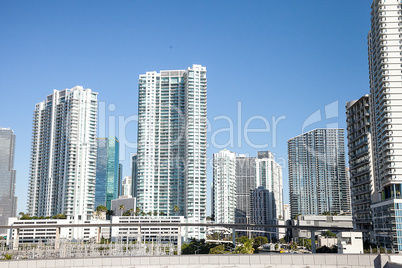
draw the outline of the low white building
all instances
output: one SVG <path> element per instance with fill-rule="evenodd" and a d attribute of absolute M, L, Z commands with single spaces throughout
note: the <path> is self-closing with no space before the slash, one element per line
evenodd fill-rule
<path fill-rule="evenodd" d="M 341 254 L 362 254 L 364 253 L 363 242 L 362 232 L 350 231 L 352 232 L 341 232 L 337 234 L 338 242 L 338 253 Z"/>
<path fill-rule="evenodd" d="M 331 247 L 335 245 L 337 245 L 338 240 L 337 237 L 328 237 L 319 235 L 317 241 L 318 239 L 318 247 L 326 246 L 330 248 Z"/>
<path fill-rule="evenodd" d="M 67 219 L 55 219 L 21 220 L 15 217 L 9 219 L 8 225 L 12 226 L 35 225 L 60 225 L 59 235 L 57 233 L 58 229 L 54 227 L 50 228 L 31 229 L 33 228 L 21 228 L 19 232 L 19 243 L 38 243 L 40 242 L 45 243 L 51 240 L 64 239 L 72 241 L 76 241 L 80 240 L 84 241 L 97 240 L 99 227 L 76 227 L 72 228 L 69 224 L 98 223 L 108 223 L 111 221 L 101 220 L 80 221 Z M 7 244 L 9 244 L 14 238 L 16 234 L 16 230 L 12 229 L 8 229 Z M 110 236 L 110 228 L 106 227 L 102 227 L 100 237 L 104 236 L 107 240 Z"/>
<path fill-rule="evenodd" d="M 163 223 L 174 223 L 179 224 L 184 222 L 184 216 L 114 216 L 111 223 L 157 223 L 159 226 L 133 226 L 129 227 L 125 226 L 119 227 L 112 227 L 111 234 L 111 238 L 112 242 L 119 241 L 138 241 L 153 242 L 181 244 L 182 238 L 186 238 L 185 229 L 178 226 L 163 226 Z"/>

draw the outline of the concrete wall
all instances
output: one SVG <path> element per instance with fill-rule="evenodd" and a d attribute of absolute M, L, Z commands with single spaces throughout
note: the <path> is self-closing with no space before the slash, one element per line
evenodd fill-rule
<path fill-rule="evenodd" d="M 257 268 L 283 268 L 287 267 L 298 268 L 332 268 L 339 267 L 362 268 L 375 267 L 382 268 L 388 261 L 397 262 L 402 259 L 401 255 L 386 255 L 384 254 L 380 256 L 367 254 L 361 255 L 321 254 L 255 254 L 253 255 L 193 255 L 171 256 L 118 257 L 106 257 L 79 259 L 36 260 L 20 260 L 0 261 L 1 268 L 29 268 L 62 267 L 110 267 L 127 268 L 131 267 L 140 268 L 158 268 L 211 267 L 242 268 L 248 267 Z"/>

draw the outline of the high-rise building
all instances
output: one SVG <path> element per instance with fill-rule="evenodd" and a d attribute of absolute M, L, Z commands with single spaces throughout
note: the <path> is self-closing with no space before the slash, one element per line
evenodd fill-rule
<path fill-rule="evenodd" d="M 236 223 L 251 223 L 250 198 L 250 190 L 257 188 L 256 169 L 256 157 L 248 157 L 244 154 L 240 154 L 240 155 L 236 157 L 236 182 L 237 186 L 236 195 L 236 200 L 235 219 Z"/>
<path fill-rule="evenodd" d="M 6 128 L 0 128 L 0 225 L 8 225 L 8 218 L 16 216 L 17 201 L 17 197 L 15 197 L 15 188 L 16 172 L 14 169 L 15 143 L 16 138 L 15 137 L 13 130 Z M 0 234 L 3 235 L 7 233 L 7 230 L 3 229 L 0 229 Z"/>
<path fill-rule="evenodd" d="M 371 132 L 373 144 L 374 186 L 374 191 L 379 193 L 372 202 L 374 232 L 377 244 L 397 252 L 402 252 L 402 198 L 401 194 L 402 174 L 402 119 L 402 113 L 401 90 L 402 82 L 401 48 L 402 36 L 400 32 L 401 2 L 397 0 L 373 0 L 371 7 L 371 29 L 368 36 L 369 73 L 370 81 L 370 106 Z"/>
<path fill-rule="evenodd" d="M 283 189 L 282 168 L 274 159 L 274 155 L 268 151 L 261 151 L 257 153 L 256 166 L 256 171 L 257 187 L 263 187 L 268 191 L 269 195 L 268 194 L 269 200 L 266 213 L 269 221 L 277 223 L 278 220 L 283 220 L 284 213 L 283 210 Z"/>
<path fill-rule="evenodd" d="M 97 156 L 96 179 L 95 204 L 95 208 L 100 205 L 106 206 L 109 211 L 111 208 L 111 200 L 117 199 L 119 195 L 118 191 L 120 174 L 119 173 L 119 140 L 114 136 L 107 138 L 97 138 Z"/>
<path fill-rule="evenodd" d="M 364 240 L 371 241 L 371 235 L 373 228 L 371 206 L 374 193 L 373 159 L 372 140 L 371 135 L 370 120 L 369 95 L 365 95 L 358 100 L 352 101 L 346 103 L 348 150 L 349 155 L 351 196 L 352 212 L 354 225 L 354 229 L 363 230 Z"/>
<path fill-rule="evenodd" d="M 253 223 L 250 196 L 252 190 L 262 187 L 269 192 L 268 196 L 266 216 L 271 221 L 283 219 L 283 189 L 282 168 L 274 159 L 274 155 L 268 151 L 259 151 L 256 157 L 248 157 L 244 155 L 239 155 L 236 159 L 236 176 L 237 186 L 236 197 L 237 201 L 236 210 L 236 223 Z"/>
<path fill-rule="evenodd" d="M 215 223 L 235 223 L 236 194 L 236 154 L 225 149 L 213 155 L 213 203 L 214 201 L 213 210 L 213 214 L 215 218 Z"/>
<path fill-rule="evenodd" d="M 350 211 L 350 202 L 348 195 L 345 168 L 344 129 L 316 129 L 293 138 L 288 141 L 288 156 L 290 192 L 291 218 L 301 214 L 319 215 L 325 212 L 335 213 L 342 213 Z"/>
<path fill-rule="evenodd" d="M 125 176 L 122 182 L 122 191 L 121 196 L 130 197 L 131 197 L 132 189 L 132 177 L 130 176 Z"/>
<path fill-rule="evenodd" d="M 67 216 L 79 220 L 90 219 L 94 210 L 96 173 L 96 160 L 97 148 L 96 139 L 97 117 L 97 94 L 90 89 L 85 89 L 79 85 L 71 89 L 56 90 L 43 101 L 35 105 L 33 124 L 30 178 L 28 198 L 28 214 L 38 216 L 51 216 L 63 213 Z"/>
<path fill-rule="evenodd" d="M 204 221 L 206 217 L 206 130 L 207 126 L 206 117 L 206 91 L 207 87 L 206 68 L 199 65 L 194 65 L 186 70 L 171 70 L 158 72 L 149 72 L 139 76 L 139 110 L 137 162 L 138 169 L 136 179 L 136 185 L 134 195 L 137 199 L 137 206 L 146 212 L 163 212 L 167 215 L 175 215 L 175 205 L 179 208 L 178 215 L 182 215 L 190 222 L 197 222 Z M 188 236 L 198 237 L 200 227 L 188 228 Z"/>

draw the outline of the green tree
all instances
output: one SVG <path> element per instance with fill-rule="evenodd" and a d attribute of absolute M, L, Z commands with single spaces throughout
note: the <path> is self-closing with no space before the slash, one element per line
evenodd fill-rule
<path fill-rule="evenodd" d="M 180 210 L 180 209 L 176 204 L 173 209 L 173 211 L 175 214 L 177 216 Z"/>
<path fill-rule="evenodd" d="M 120 214 L 122 215 L 123 210 L 125 210 L 125 208 L 124 204 L 120 205 L 119 206 L 119 210 L 122 212 Z"/>
<path fill-rule="evenodd" d="M 275 251 L 277 251 L 279 247 L 278 243 L 277 245 L 276 243 L 274 247 L 275 249 Z"/>
<path fill-rule="evenodd" d="M 336 234 L 328 230 L 328 231 L 323 232 L 323 235 L 327 237 L 336 237 Z"/>
<path fill-rule="evenodd" d="M 286 244 L 286 240 L 284 238 L 280 238 L 282 239 L 279 239 L 279 243 L 282 244 Z"/>
<path fill-rule="evenodd" d="M 142 212 L 140 208 L 138 207 L 136 207 L 135 216 L 139 216 L 141 213 Z"/>
<path fill-rule="evenodd" d="M 233 251 L 237 254 L 252 254 L 254 253 L 253 242 L 252 240 L 247 240 L 243 245 L 236 247 L 235 251 Z"/>
<path fill-rule="evenodd" d="M 130 212 L 130 216 L 133 216 L 134 214 L 134 209 L 132 208 L 128 211 Z"/>
<path fill-rule="evenodd" d="M 209 254 L 222 254 L 226 253 L 225 250 L 225 249 L 224 245 L 219 245 L 217 246 L 216 246 L 210 249 Z"/>
<path fill-rule="evenodd" d="M 268 243 L 268 238 L 263 236 L 259 236 L 255 238 L 254 239 L 254 245 L 258 247 L 257 248 L 263 245 Z"/>
<path fill-rule="evenodd" d="M 111 216 L 114 216 L 114 211 L 112 210 L 107 210 L 106 215 L 108 220 L 109 219 L 110 219 Z"/>
<path fill-rule="evenodd" d="M 127 211 L 123 212 L 122 216 L 131 216 L 131 214 L 129 210 L 125 210 Z"/>

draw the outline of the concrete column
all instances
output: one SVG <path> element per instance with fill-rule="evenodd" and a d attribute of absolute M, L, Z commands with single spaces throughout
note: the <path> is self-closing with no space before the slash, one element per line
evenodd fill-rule
<path fill-rule="evenodd" d="M 60 248 L 60 234 L 61 228 L 59 227 L 56 228 L 55 244 L 55 248 L 56 250 Z"/>
<path fill-rule="evenodd" d="M 232 241 L 235 248 L 236 246 L 236 238 L 235 227 L 233 227 L 232 230 Z"/>
<path fill-rule="evenodd" d="M 13 239 L 14 239 L 13 242 L 13 250 L 18 250 L 19 244 L 19 234 L 20 230 L 19 229 L 15 229 L 15 231 Z"/>
<path fill-rule="evenodd" d="M 97 243 L 100 244 L 101 242 L 101 227 L 98 227 L 97 230 Z"/>
<path fill-rule="evenodd" d="M 315 231 L 313 230 L 309 231 L 311 232 L 311 247 L 312 253 L 316 253 L 316 249 L 315 238 Z"/>
<path fill-rule="evenodd" d="M 181 226 L 178 226 L 177 245 L 178 249 L 177 251 L 177 255 L 181 255 L 182 238 L 181 233 Z"/>

